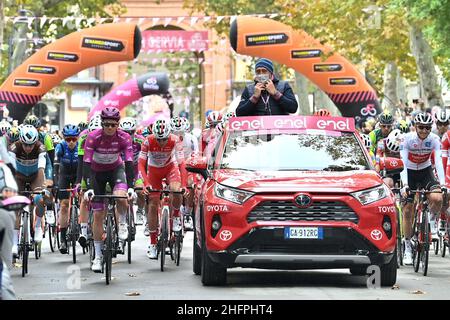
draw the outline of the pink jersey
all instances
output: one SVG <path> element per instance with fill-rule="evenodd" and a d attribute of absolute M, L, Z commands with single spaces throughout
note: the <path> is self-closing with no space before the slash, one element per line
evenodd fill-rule
<path fill-rule="evenodd" d="M 86 139 L 85 148 L 84 161 L 91 164 L 92 171 L 110 171 L 123 164 L 124 161 L 133 161 L 133 147 L 130 135 L 121 130 L 117 130 L 116 134 L 109 136 L 103 133 L 103 129 L 98 129 L 89 133 Z M 122 152 L 124 158 L 122 159 Z"/>

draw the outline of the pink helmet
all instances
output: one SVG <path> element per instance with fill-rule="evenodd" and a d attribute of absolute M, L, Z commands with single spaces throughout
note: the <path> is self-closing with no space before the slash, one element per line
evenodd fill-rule
<path fill-rule="evenodd" d="M 120 110 L 114 107 L 107 107 L 103 109 L 101 113 L 101 119 L 103 120 L 107 119 L 118 120 L 116 121 L 120 120 Z"/>
<path fill-rule="evenodd" d="M 207 117 L 207 121 L 210 125 L 211 126 L 215 126 L 220 122 L 222 121 L 222 114 L 218 111 L 213 111 L 209 113 Z"/>

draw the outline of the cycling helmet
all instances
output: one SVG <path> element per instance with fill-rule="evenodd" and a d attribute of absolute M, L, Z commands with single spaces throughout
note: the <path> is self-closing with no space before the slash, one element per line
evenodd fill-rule
<path fill-rule="evenodd" d="M 38 128 L 41 126 L 41 122 L 38 117 L 34 115 L 31 115 L 26 118 L 25 117 L 24 124 L 27 125 L 31 125 L 37 129 Z"/>
<path fill-rule="evenodd" d="M 398 124 L 397 125 L 397 129 L 398 129 L 403 133 L 408 133 L 410 130 L 410 124 L 405 120 L 400 120 Z"/>
<path fill-rule="evenodd" d="M 394 129 L 388 136 L 386 139 L 386 146 L 389 151 L 394 152 L 399 152 L 400 150 L 400 146 L 401 140 L 403 137 L 403 136 L 402 132 L 398 129 Z"/>
<path fill-rule="evenodd" d="M 12 127 L 8 132 L 8 136 L 11 143 L 13 143 L 19 140 L 20 132 L 18 128 L 19 127 Z"/>
<path fill-rule="evenodd" d="M 7 134 L 11 128 L 11 124 L 7 121 L 6 120 L 2 120 L 0 123 L 0 134 L 3 135 Z"/>
<path fill-rule="evenodd" d="M 153 130 L 152 125 L 149 125 L 149 126 L 145 128 L 144 136 L 148 136 L 152 134 L 153 132 Z"/>
<path fill-rule="evenodd" d="M 183 120 L 179 117 L 174 117 L 170 120 L 171 130 L 174 134 L 181 133 L 184 131 L 184 125 Z"/>
<path fill-rule="evenodd" d="M 136 131 L 137 127 L 137 123 L 135 119 L 130 117 L 126 117 L 120 121 L 119 128 L 123 130 L 128 132 L 132 131 Z"/>
<path fill-rule="evenodd" d="M 414 124 L 431 125 L 433 124 L 433 120 L 431 114 L 429 113 L 421 112 L 416 115 L 414 119 Z"/>
<path fill-rule="evenodd" d="M 371 140 L 368 134 L 365 134 L 361 133 L 360 135 L 364 143 L 365 148 L 367 149 L 371 148 L 372 142 L 371 144 Z"/>
<path fill-rule="evenodd" d="M 103 109 L 101 113 L 101 120 L 104 120 L 109 119 L 118 121 L 120 118 L 120 110 L 114 107 L 107 107 Z"/>
<path fill-rule="evenodd" d="M 317 110 L 314 114 L 316 116 L 326 117 L 331 116 L 331 114 L 329 110 L 325 109 L 321 109 Z"/>
<path fill-rule="evenodd" d="M 157 139 L 167 139 L 169 136 L 171 131 L 170 124 L 168 121 L 164 120 L 158 120 L 153 124 L 152 131 L 153 133 Z"/>
<path fill-rule="evenodd" d="M 27 144 L 33 144 L 37 142 L 38 140 L 38 132 L 36 128 L 32 125 L 24 125 L 21 129 L 20 131 L 19 138 L 22 143 Z"/>
<path fill-rule="evenodd" d="M 215 128 L 217 135 L 219 136 L 223 133 L 225 125 L 222 121 L 221 123 L 217 124 Z"/>
<path fill-rule="evenodd" d="M 66 137 L 75 137 L 79 135 L 80 131 L 79 132 L 79 127 L 71 124 L 66 124 L 68 125 L 65 125 L 62 131 L 63 136 Z"/>
<path fill-rule="evenodd" d="M 218 111 L 213 111 L 209 113 L 207 117 L 207 121 L 209 124 L 209 125 L 214 127 L 216 125 L 220 122 L 222 121 L 222 114 Z"/>
<path fill-rule="evenodd" d="M 224 117 L 223 118 L 223 122 L 225 122 L 229 120 L 231 118 L 236 116 L 235 112 L 231 111 L 231 112 L 226 113 Z"/>
<path fill-rule="evenodd" d="M 52 140 L 52 141 L 55 146 L 60 143 L 62 139 L 61 138 L 58 134 L 52 133 L 51 132 L 50 136 Z M 77 126 L 76 128 L 78 129 Z"/>
<path fill-rule="evenodd" d="M 189 120 L 186 118 L 182 117 L 181 119 L 183 123 L 183 129 L 185 132 L 189 132 L 190 130 L 190 125 L 191 127 Z"/>
<path fill-rule="evenodd" d="M 394 120 L 394 118 L 390 112 L 389 111 L 385 111 L 380 115 L 378 120 L 380 124 L 384 125 L 388 125 L 393 124 Z"/>
<path fill-rule="evenodd" d="M 447 112 L 449 111 L 445 109 L 441 109 L 441 110 L 435 113 L 435 121 L 438 122 L 444 123 L 448 123 L 450 119 L 450 112 Z"/>
<path fill-rule="evenodd" d="M 81 121 L 78 125 L 79 131 L 81 132 L 87 129 L 88 127 L 88 123 L 83 121 Z"/>
<path fill-rule="evenodd" d="M 101 123 L 101 119 L 97 117 L 90 119 L 90 121 L 88 127 L 88 129 L 90 132 L 97 129 L 101 129 L 102 127 Z"/>

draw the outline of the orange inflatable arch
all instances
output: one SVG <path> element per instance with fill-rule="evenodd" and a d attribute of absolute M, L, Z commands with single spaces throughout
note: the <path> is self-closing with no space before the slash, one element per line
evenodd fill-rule
<path fill-rule="evenodd" d="M 240 54 L 271 59 L 294 69 L 308 78 L 327 94 L 344 116 L 351 117 L 361 117 L 374 116 L 382 111 L 375 91 L 353 64 L 337 53 L 326 58 L 332 50 L 329 46 L 325 46 L 302 30 L 295 30 L 291 27 L 279 22 L 270 19 L 253 17 L 239 17 L 231 24 L 230 35 L 231 45 L 236 52 Z"/>
<path fill-rule="evenodd" d="M 116 23 L 114 24 L 104 24 L 72 33 L 44 47 L 38 51 L 18 67 L 12 73 L 0 87 L 0 106 L 8 108 L 9 116 L 22 122 L 27 114 L 43 95 L 69 77 L 85 69 L 114 61 L 125 61 L 135 59 L 141 50 L 141 34 L 139 29 L 135 24 L 125 23 Z"/>

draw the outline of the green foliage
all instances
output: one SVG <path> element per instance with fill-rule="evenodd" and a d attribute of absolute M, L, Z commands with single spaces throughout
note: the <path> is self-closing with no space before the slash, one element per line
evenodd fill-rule
<path fill-rule="evenodd" d="M 62 1 L 58 0 L 24 0 L 20 1 L 6 0 L 5 3 L 4 16 L 17 17 L 20 7 L 30 11 L 26 16 L 30 17 L 34 14 L 37 17 L 71 17 L 84 18 L 78 26 L 73 20 L 68 22 L 63 26 L 63 21 L 60 19 L 52 22 L 48 21 L 41 28 L 39 19 L 36 23 L 30 24 L 29 33 L 29 37 L 32 37 L 34 32 L 40 38 L 44 39 L 45 43 L 50 43 L 66 35 L 83 28 L 91 27 L 95 23 L 89 23 L 87 19 L 95 17 L 110 18 L 112 23 L 112 17 L 118 15 L 125 13 L 126 10 L 124 6 L 120 4 L 118 0 L 66 0 Z M 2 57 L 2 65 L 0 65 L 0 83 L 4 81 L 8 75 L 8 40 L 11 36 L 13 32 L 13 23 L 11 20 L 5 25 L 4 36 L 4 44 L 1 51 Z M 29 48 L 34 45 L 30 42 Z M 28 55 L 32 53 L 30 49 Z"/>

